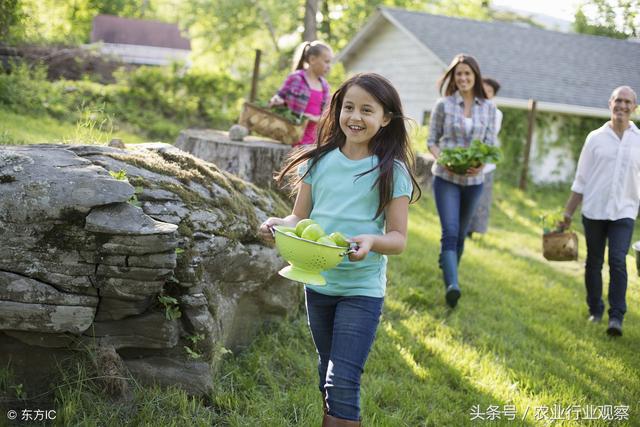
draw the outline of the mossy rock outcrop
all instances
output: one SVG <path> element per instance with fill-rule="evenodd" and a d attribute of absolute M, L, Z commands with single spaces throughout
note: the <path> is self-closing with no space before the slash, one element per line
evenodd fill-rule
<path fill-rule="evenodd" d="M 121 358 L 131 374 L 143 383 L 177 384 L 194 393 L 206 392 L 212 385 L 211 373 L 221 346 L 234 351 L 245 347 L 265 324 L 283 319 L 299 310 L 302 296 L 300 287 L 276 275 L 283 265 L 274 248 L 263 245 L 256 236 L 258 224 L 269 216 L 286 214 L 289 206 L 276 194 L 259 188 L 167 144 L 143 144 L 130 151 L 108 147 L 56 145 L 0 146 L 0 301 L 0 365 L 11 368 L 25 386 L 34 390 L 47 386 L 55 372 L 58 360 L 88 346 Z"/>

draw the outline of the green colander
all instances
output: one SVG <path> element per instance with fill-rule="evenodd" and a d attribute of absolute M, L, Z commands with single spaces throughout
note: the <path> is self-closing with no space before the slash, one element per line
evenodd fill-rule
<path fill-rule="evenodd" d="M 280 254 L 290 265 L 285 267 L 279 271 L 280 275 L 291 280 L 313 285 L 325 285 L 326 281 L 320 272 L 333 268 L 339 264 L 347 254 L 355 252 L 356 248 L 350 249 L 343 247 L 326 245 L 297 237 L 285 233 L 277 226 L 271 228 L 275 238 L 276 247 Z"/>

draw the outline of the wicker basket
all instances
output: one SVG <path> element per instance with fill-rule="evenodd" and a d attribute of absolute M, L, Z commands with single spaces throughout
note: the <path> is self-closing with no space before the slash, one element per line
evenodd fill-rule
<path fill-rule="evenodd" d="M 245 102 L 242 109 L 239 122 L 249 130 L 261 135 L 281 142 L 287 144 L 292 145 L 300 141 L 304 132 L 306 125 L 306 120 L 300 124 L 296 124 L 277 114 L 269 110 L 251 103 Z"/>
<path fill-rule="evenodd" d="M 551 232 L 543 235 L 543 255 L 547 260 L 554 261 L 570 261 L 578 259 L 578 239 L 576 233 L 572 232 Z"/>

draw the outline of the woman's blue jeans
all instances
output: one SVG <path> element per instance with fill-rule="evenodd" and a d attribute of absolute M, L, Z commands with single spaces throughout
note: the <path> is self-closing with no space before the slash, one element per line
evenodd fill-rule
<path fill-rule="evenodd" d="M 593 220 L 584 216 L 582 217 L 587 247 L 587 257 L 585 267 L 585 281 L 589 310 L 592 315 L 602 317 L 604 310 L 604 304 L 602 298 L 603 283 L 602 278 L 602 271 L 605 248 L 608 239 L 609 252 L 608 257 L 610 279 L 608 297 L 610 307 L 608 311 L 609 317 L 622 321 L 626 310 L 626 299 L 627 279 L 626 258 L 630 245 L 634 227 L 634 219 L 626 218 L 613 221 L 605 220 Z"/>
<path fill-rule="evenodd" d="M 436 176 L 433 182 L 434 195 L 442 229 L 440 260 L 440 265 L 443 271 L 445 285 L 448 286 L 452 284 L 459 285 L 458 278 L 458 266 L 464 250 L 464 243 L 472 216 L 482 193 L 483 184 L 465 186 L 453 183 Z"/>
<path fill-rule="evenodd" d="M 329 415 L 339 418 L 356 421 L 360 419 L 360 379 L 364 370 L 364 366 L 372 346 L 382 310 L 384 298 L 360 296 L 328 296 L 306 289 L 306 305 L 309 325 L 318 356 L 319 389 L 325 397 Z"/>

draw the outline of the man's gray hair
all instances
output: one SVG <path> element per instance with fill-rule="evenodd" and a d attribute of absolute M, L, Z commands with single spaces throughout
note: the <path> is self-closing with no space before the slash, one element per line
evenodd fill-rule
<path fill-rule="evenodd" d="M 634 104 L 637 104 L 637 100 L 638 100 L 636 92 L 629 86 L 625 85 L 617 87 L 612 91 L 610 98 L 611 99 L 613 99 L 616 93 L 620 90 L 625 89 L 631 92 L 633 96 L 634 100 Z"/>

